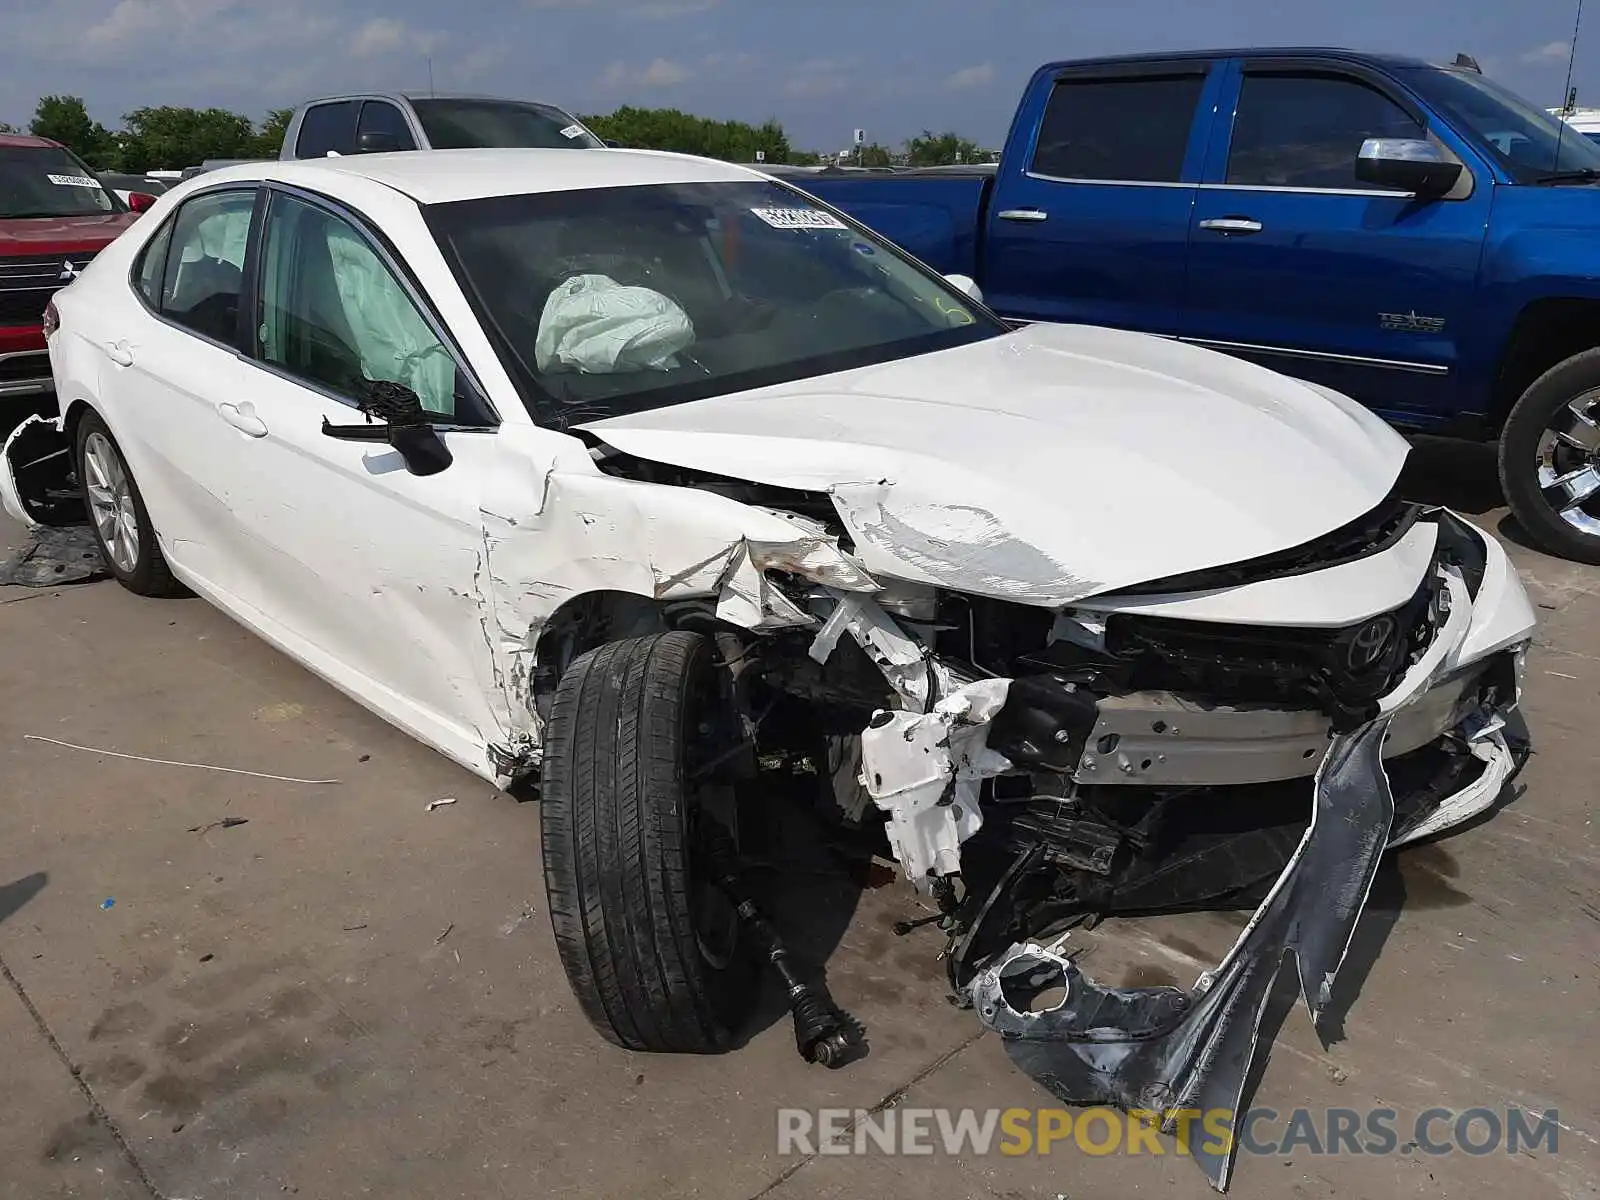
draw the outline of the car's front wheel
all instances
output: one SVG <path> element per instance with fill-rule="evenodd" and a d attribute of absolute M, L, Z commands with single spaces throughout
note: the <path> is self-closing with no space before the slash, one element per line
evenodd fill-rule
<path fill-rule="evenodd" d="M 738 832 L 730 788 L 716 785 L 717 765 L 726 759 L 726 713 L 709 639 L 691 632 L 671 632 L 605 644 L 575 660 L 562 676 L 550 710 L 540 791 L 543 858 L 552 925 L 562 964 L 586 1017 L 607 1040 L 633 1050 L 707 1054 L 728 1049 L 751 1010 L 757 961 L 739 942 L 739 915 L 712 879 L 707 850 L 714 820 L 725 838 Z"/>
<path fill-rule="evenodd" d="M 79 420 L 75 443 L 77 472 L 85 507 L 101 551 L 115 578 L 127 589 L 143 596 L 162 597 L 185 595 L 187 590 L 176 580 L 163 556 L 141 494 L 117 442 L 101 417 L 90 411 Z"/>
<path fill-rule="evenodd" d="M 1499 450 L 1499 471 L 1507 502 L 1522 527 L 1541 550 L 1577 561 L 1600 565 L 1600 350 L 1590 350 L 1565 360 L 1535 381 L 1514 407 L 1503 430 Z"/>

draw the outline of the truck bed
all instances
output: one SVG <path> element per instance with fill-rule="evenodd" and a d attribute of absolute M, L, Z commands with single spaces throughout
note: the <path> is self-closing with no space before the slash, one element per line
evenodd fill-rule
<path fill-rule="evenodd" d="M 830 171 L 786 176 L 789 182 L 851 215 L 941 273 L 978 276 L 978 248 L 988 194 L 995 177 L 995 165 L 960 168 L 929 168 L 886 173 Z"/>

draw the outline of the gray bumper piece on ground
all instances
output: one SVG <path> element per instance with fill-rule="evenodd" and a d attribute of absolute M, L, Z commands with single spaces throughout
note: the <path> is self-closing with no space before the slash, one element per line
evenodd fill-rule
<path fill-rule="evenodd" d="M 1332 742 L 1316 776 L 1313 819 L 1292 858 L 1226 958 L 1187 993 L 1175 988 L 1121 989 L 1100 987 L 1057 950 L 1029 943 L 1015 946 L 975 978 L 972 995 L 981 1022 L 1002 1035 L 1014 1064 L 1065 1103 L 1082 1105 L 1109 1104 L 1161 1120 L 1169 1132 L 1181 1110 L 1238 1112 L 1267 1001 L 1286 955 L 1295 958 L 1301 991 L 1314 1023 L 1320 1022 L 1391 833 L 1395 805 L 1381 755 L 1389 720 L 1386 716 Z M 1194 1136 L 1188 1146 L 1215 1189 L 1225 1191 L 1232 1163 L 1232 1147 L 1207 1146 L 1211 1139 Z M 1056 1007 L 1035 1013 L 1008 1000 L 1064 984 L 1065 996 Z"/>

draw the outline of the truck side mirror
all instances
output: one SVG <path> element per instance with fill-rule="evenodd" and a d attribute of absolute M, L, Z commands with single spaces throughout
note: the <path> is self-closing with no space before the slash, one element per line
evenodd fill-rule
<path fill-rule="evenodd" d="M 1460 180 L 1464 166 L 1441 147 L 1425 139 L 1396 139 L 1370 138 L 1363 143 L 1356 162 L 1355 175 L 1360 182 L 1410 192 L 1423 199 L 1434 199 L 1447 195 Z"/>
<path fill-rule="evenodd" d="M 373 130 L 369 130 L 359 133 L 357 141 L 357 150 L 362 153 L 382 153 L 399 151 L 401 147 L 400 139 L 393 132 Z"/>

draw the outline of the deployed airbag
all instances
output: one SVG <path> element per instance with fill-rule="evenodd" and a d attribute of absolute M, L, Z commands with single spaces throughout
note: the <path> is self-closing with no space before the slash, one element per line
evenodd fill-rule
<path fill-rule="evenodd" d="M 553 290 L 544 307 L 535 344 L 536 367 L 542 372 L 563 368 L 596 374 L 668 369 L 676 364 L 676 354 L 694 342 L 696 332 L 686 312 L 672 298 L 648 288 L 621 285 L 607 275 L 587 274 L 572 277 Z"/>

